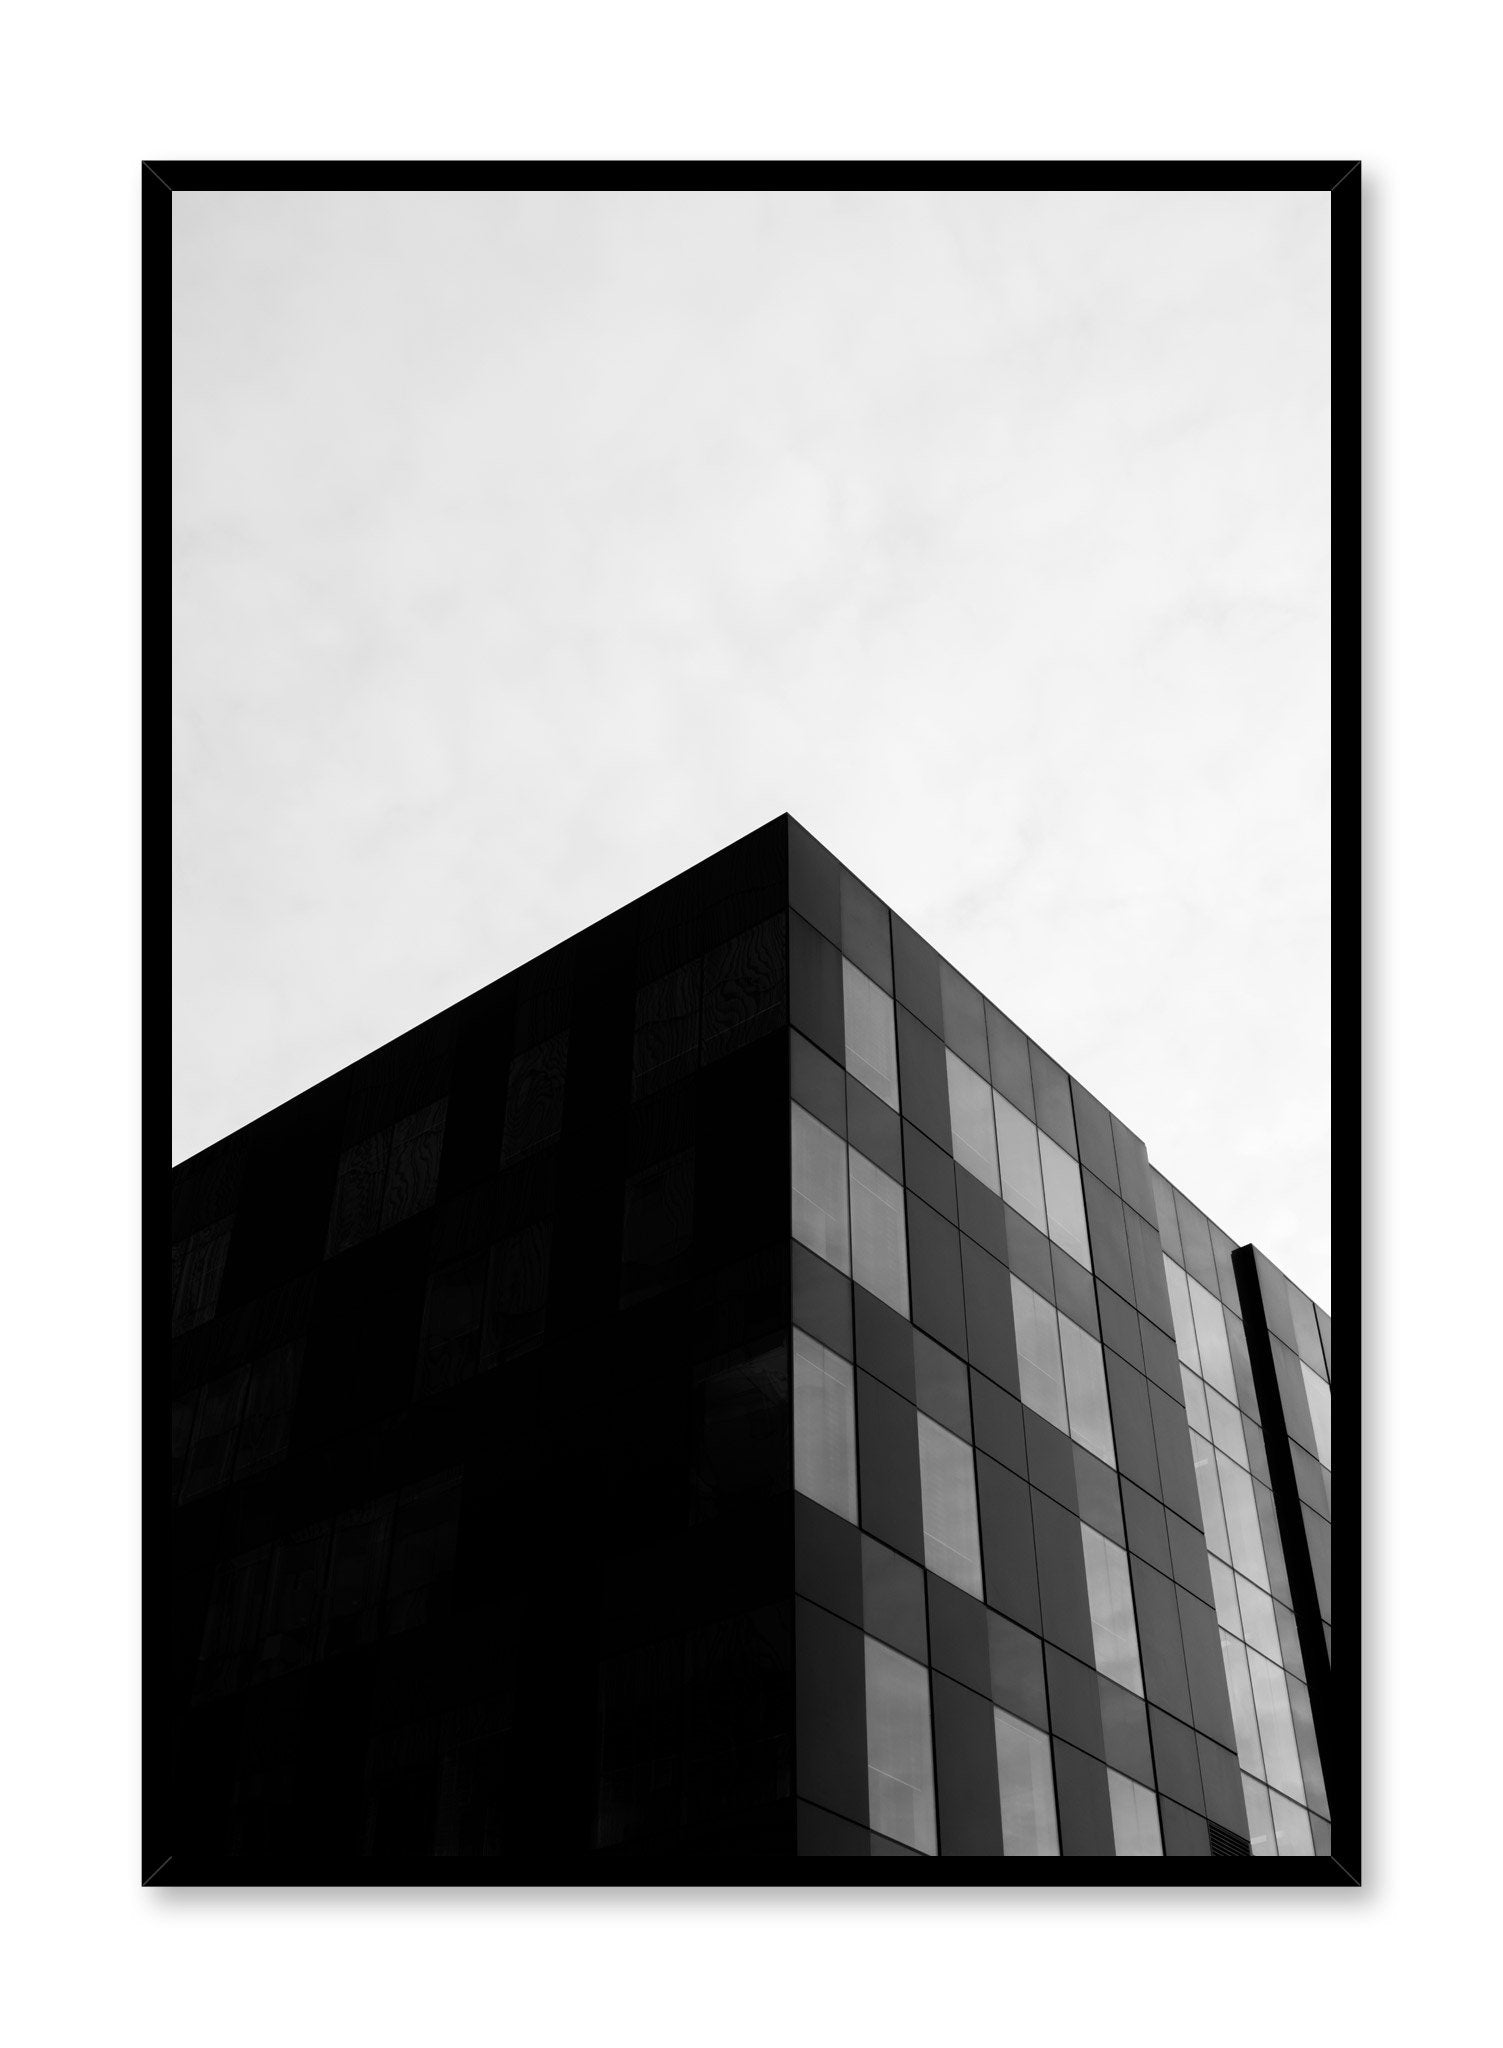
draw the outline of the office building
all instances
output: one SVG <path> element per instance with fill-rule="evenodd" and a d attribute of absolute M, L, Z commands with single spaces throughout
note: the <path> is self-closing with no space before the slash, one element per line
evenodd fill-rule
<path fill-rule="evenodd" d="M 1331 1321 L 1257 1249 L 1235 1243 L 1154 1169 L 1144 1143 L 793 820 L 778 819 L 183 1164 L 174 1174 L 171 1478 L 148 1458 L 148 1543 L 160 1502 L 164 1580 L 148 1583 L 148 1676 L 146 1860 L 173 1855 L 177 1880 L 634 1881 L 674 1871 L 788 1881 L 935 1876 L 966 1881 L 1352 1882 L 1358 1870 L 1355 1696 L 1334 1653 L 1352 1643 L 1351 1558 L 1332 1542 Z"/>

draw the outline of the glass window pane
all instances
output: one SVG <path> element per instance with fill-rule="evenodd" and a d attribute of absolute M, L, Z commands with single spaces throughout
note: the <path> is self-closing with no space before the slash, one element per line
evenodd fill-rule
<path fill-rule="evenodd" d="M 1256 1856 L 1276 1856 L 1278 1852 L 1275 1838 L 1268 1789 L 1260 1781 L 1244 1774 L 1242 1780 L 1249 1825 L 1252 1854 Z"/>
<path fill-rule="evenodd" d="M 1245 1468 L 1249 1461 L 1240 1412 L 1236 1406 L 1212 1387 L 1205 1389 L 1212 1436 L 1215 1444 Z"/>
<path fill-rule="evenodd" d="M 795 1328 L 793 1391 L 794 1431 L 794 1483 L 797 1490 L 848 1521 L 857 1522 L 857 1469 L 855 1435 L 853 1365 Z"/>
<path fill-rule="evenodd" d="M 865 1641 L 869 1822 L 874 1830 L 929 1855 L 938 1853 L 927 1669 L 911 1659 L 868 1636 Z"/>
<path fill-rule="evenodd" d="M 1254 1651 L 1248 1651 L 1248 1664 L 1267 1781 L 1276 1790 L 1302 1801 L 1305 1792 L 1283 1669 Z"/>
<path fill-rule="evenodd" d="M 792 1236 L 844 1273 L 850 1273 L 850 1253 L 845 1142 L 796 1103 L 792 1105 Z"/>
<path fill-rule="evenodd" d="M 1156 1797 L 1150 1789 L 1109 1768 L 1108 1775 L 1115 1852 L 1117 1856 L 1138 1855 L 1159 1855 L 1163 1854 Z"/>
<path fill-rule="evenodd" d="M 1063 1431 L 1069 1431 L 1060 1347 L 1058 1321 L 1054 1307 L 1013 1275 L 1011 1279 L 1021 1395 L 1024 1403 Z"/>
<path fill-rule="evenodd" d="M 1182 1386 L 1185 1394 L 1187 1416 L 1190 1428 L 1206 1438 L 1212 1437 L 1205 1385 L 1198 1375 L 1181 1363 L 1180 1370 Z"/>
<path fill-rule="evenodd" d="M 1235 1402 L 1237 1394 L 1222 1304 L 1201 1283 L 1189 1276 L 1186 1282 L 1203 1376 L 1207 1383 Z"/>
<path fill-rule="evenodd" d="M 1082 1445 L 1106 1463 L 1115 1467 L 1116 1460 L 1102 1348 L 1096 1339 L 1065 1316 L 1058 1317 L 1070 1433 Z"/>
<path fill-rule="evenodd" d="M 1240 1637 L 1243 1633 L 1235 1576 L 1228 1565 L 1212 1553 L 1208 1558 L 1219 1627 Z"/>
<path fill-rule="evenodd" d="M 847 1071 L 895 1110 L 899 1107 L 894 1011 L 891 997 L 849 960 L 843 958 L 844 1008 Z"/>
<path fill-rule="evenodd" d="M 925 1559 L 927 1568 L 982 1600 L 983 1588 L 973 1459 L 970 1446 L 921 1412 L 917 1417 Z"/>
<path fill-rule="evenodd" d="M 1040 1147 L 1049 1235 L 1056 1243 L 1089 1270 L 1091 1265 L 1082 1187 L 1077 1162 L 1045 1133 L 1040 1132 Z"/>
<path fill-rule="evenodd" d="M 947 1047 L 946 1051 L 953 1153 L 957 1163 L 963 1166 L 995 1193 L 1000 1193 L 991 1092 L 989 1085 Z"/>
<path fill-rule="evenodd" d="M 1165 1255 L 1164 1260 L 1165 1276 L 1168 1287 L 1177 1353 L 1182 1364 L 1198 1373 L 1200 1365 L 1186 1276 L 1181 1268 Z"/>
<path fill-rule="evenodd" d="M 854 1279 L 906 1318 L 909 1309 L 904 1202 L 902 1186 L 872 1162 L 853 1149 L 849 1152 L 852 1271 Z"/>
<path fill-rule="evenodd" d="M 1331 1439 L 1331 1402 L 1330 1387 L 1306 1365 L 1302 1369 L 1319 1462 L 1329 1470 L 1332 1466 Z"/>
<path fill-rule="evenodd" d="M 1143 1692 L 1127 1551 L 1085 1524 L 1081 1524 L 1082 1540 L 1097 1670 L 1141 1696 Z"/>
<path fill-rule="evenodd" d="M 994 1709 L 1004 1855 L 1059 1855 L 1049 1736 L 999 1707 Z"/>
<path fill-rule="evenodd" d="M 1237 1571 L 1266 1591 L 1270 1590 L 1253 1485 L 1249 1475 L 1223 1453 L 1216 1452 L 1216 1461 L 1230 1545 L 1230 1558 Z"/>
<path fill-rule="evenodd" d="M 1270 1795 L 1279 1856 L 1303 1855 L 1308 1856 L 1315 1854 L 1309 1816 L 1305 1809 L 1275 1791 Z"/>
<path fill-rule="evenodd" d="M 1236 1588 L 1244 1638 L 1248 1645 L 1276 1662 L 1282 1662 L 1280 1642 L 1273 1604 L 1269 1594 L 1244 1579 L 1238 1579 Z"/>
<path fill-rule="evenodd" d="M 1240 1765 L 1243 1771 L 1259 1778 L 1263 1777 L 1263 1760 L 1246 1651 L 1242 1641 L 1222 1630 L 1221 1642 Z"/>
<path fill-rule="evenodd" d="M 1231 1562 L 1231 1550 L 1216 1472 L 1215 1455 L 1212 1445 L 1192 1430 L 1190 1438 L 1207 1546 L 1213 1556 Z"/>
<path fill-rule="evenodd" d="M 1000 1164 L 1001 1188 L 1004 1199 L 1042 1232 L 1048 1231 L 1037 1129 L 1029 1119 L 1001 1094 L 993 1090 L 993 1105 Z"/>

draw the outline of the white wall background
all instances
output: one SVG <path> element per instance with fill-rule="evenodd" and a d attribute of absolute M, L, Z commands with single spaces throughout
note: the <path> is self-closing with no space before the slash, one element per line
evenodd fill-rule
<path fill-rule="evenodd" d="M 1145 1138 L 1155 1162 L 1242 1242 L 1252 1237 L 1321 1301 L 1329 1301 L 1329 202 L 1326 194 L 805 193 L 180 194 L 174 202 L 175 1157 L 185 1156 L 785 808 L 793 812 Z"/>
<path fill-rule="evenodd" d="M 27 2042 L 327 2043 L 332 2035 L 400 2048 L 441 2039 L 702 2043 L 740 2043 L 1039 2038 L 1158 2045 L 1178 2017 L 1230 2048 L 1408 2037 L 1467 2040 L 1496 2001 L 1493 1845 L 1503 1830 L 1498 1773 L 1441 1771 L 1448 1647 L 1485 1654 L 1497 1520 L 1490 1487 L 1467 1483 L 1461 1449 L 1503 1439 L 1489 1286 L 1499 1233 L 1495 879 L 1503 698 L 1496 684 L 1501 269 L 1496 262 L 1496 27 L 1474 7 L 1438 0 L 1416 36 L 1351 1 L 1271 0 L 1254 15 L 1188 0 L 1017 10 L 938 0 L 922 11 L 769 0 L 750 13 L 658 0 L 630 9 L 566 0 L 547 10 L 436 0 L 425 13 L 269 0 L 257 16 L 154 0 L 137 9 L 33 10 L 17 18 L 3 78 L 10 318 L 0 329 L 6 396 L 6 780 L 8 1161 L 0 1192 L 9 1258 L 9 1640 L 20 1677 L 0 1702 L 11 1775 L 1 1895 L 12 1945 L 5 2016 Z M 1364 1078 L 1363 1160 L 1341 1156 L 1342 1207 L 1362 1198 L 1365 1887 L 1361 1894 L 1028 1893 L 476 1895 L 143 1892 L 139 1887 L 141 1404 L 140 681 L 138 647 L 139 156 L 442 158 L 682 155 L 960 158 L 965 183 L 993 156 L 1298 158 L 1314 150 L 1363 155 L 1365 732 L 1359 760 L 1344 698 L 1337 763 L 1349 846 L 1358 769 L 1364 787 L 1362 1048 L 1342 1040 L 1342 1079 Z M 1353 1019 L 1357 909 L 1342 903 L 1343 1026 Z M 167 1048 L 153 959 L 145 1047 L 155 1076 Z M 147 1238 L 156 1245 L 164 1164 L 149 1164 Z"/>

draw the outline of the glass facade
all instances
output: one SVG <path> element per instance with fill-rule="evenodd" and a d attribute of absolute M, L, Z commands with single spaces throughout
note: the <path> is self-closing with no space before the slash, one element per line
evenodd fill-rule
<path fill-rule="evenodd" d="M 1141 1141 L 792 820 L 778 820 L 176 1172 L 171 1449 L 176 1664 L 172 1769 L 150 1787 L 195 1869 L 315 1882 L 340 1874 L 573 1875 L 661 1858 L 960 1858 L 957 1873 L 1048 1877 L 1124 1855 L 1253 1879 L 1256 1858 L 1318 1875 L 1335 1864 L 1330 1320 L 1257 1253 L 1233 1243 L 1152 1169 Z M 571 1515 L 557 1515 L 558 1469 L 572 1472 Z"/>

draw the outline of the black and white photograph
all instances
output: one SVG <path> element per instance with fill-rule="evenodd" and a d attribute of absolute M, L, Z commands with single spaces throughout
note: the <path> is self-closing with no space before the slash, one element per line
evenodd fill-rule
<path fill-rule="evenodd" d="M 1360 1878 L 1356 1543 L 1335 1509 L 1354 1487 L 1358 1374 L 1335 1366 L 1332 1329 L 1332 711 L 1354 659 L 1354 564 L 1333 548 L 1341 406 L 1352 416 L 1360 165 L 1025 167 L 1009 182 L 563 189 L 374 170 L 360 187 L 243 167 L 147 164 L 149 218 L 170 262 L 174 1170 L 170 1370 L 146 1381 L 147 1702 L 147 1884 L 1355 1885 Z"/>
<path fill-rule="evenodd" d="M 1485 2033 L 1499 1792 L 1485 1764 L 1500 1394 L 1486 1310 L 1497 1230 L 1493 890 L 1502 712 L 1490 615 L 1502 459 L 1491 20 L 1450 0 L 1405 27 L 1351 5 L 863 8 L 838 0 L 353 11 L 341 0 L 104 9 L 22 14 L 6 43 L 6 637 L 8 1486 L 7 2036 L 30 2042 L 725 2044 L 1010 2040 L 1249 2048 Z"/>

